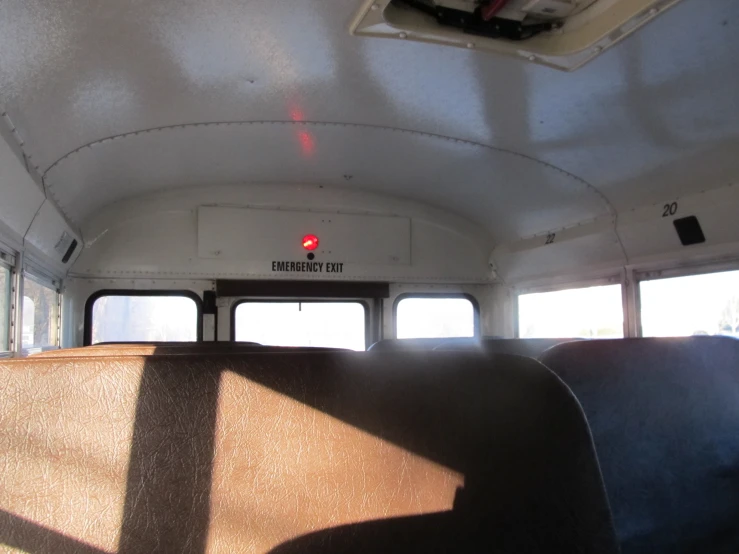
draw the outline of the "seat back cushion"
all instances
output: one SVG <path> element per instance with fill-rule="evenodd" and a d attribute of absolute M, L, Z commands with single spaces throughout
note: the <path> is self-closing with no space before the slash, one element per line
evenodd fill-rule
<path fill-rule="evenodd" d="M 615 539 L 588 428 L 576 399 L 557 377 L 533 360 L 502 356 L 488 359 L 455 353 L 391 354 L 304 352 L 284 353 L 129 357 L 33 358 L 0 362 L 0 544 L 47 552 L 298 552 L 457 551 L 615 553 Z"/>
<path fill-rule="evenodd" d="M 573 342 L 557 346 L 546 352 L 541 360 L 568 384 L 581 402 L 590 423 L 623 554 L 708 552 L 715 553 L 739 552 L 739 340 L 723 337 L 691 337 L 674 339 L 653 338 Z"/>
<path fill-rule="evenodd" d="M 452 350 L 459 351 L 480 350 L 489 354 L 506 354 L 530 357 L 538 359 L 546 350 L 558 344 L 582 339 L 553 339 L 545 338 L 541 339 L 537 338 L 531 339 L 508 339 L 493 338 L 475 342 L 445 342 L 437 346 L 434 350 Z"/>

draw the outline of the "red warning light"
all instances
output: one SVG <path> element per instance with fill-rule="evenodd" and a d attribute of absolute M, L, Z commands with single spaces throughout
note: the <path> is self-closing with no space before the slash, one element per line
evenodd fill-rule
<path fill-rule="evenodd" d="M 319 243 L 319 238 L 314 235 L 305 235 L 302 240 L 302 245 L 306 250 L 313 251 L 318 247 Z"/>

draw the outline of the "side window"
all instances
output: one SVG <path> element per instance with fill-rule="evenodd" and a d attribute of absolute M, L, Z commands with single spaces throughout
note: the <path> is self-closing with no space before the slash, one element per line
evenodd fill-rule
<path fill-rule="evenodd" d="M 366 350 L 366 307 L 359 302 L 291 301 L 244 301 L 235 305 L 233 313 L 233 327 L 234 339 L 238 341 L 249 341 L 271 346 L 311 346 L 341 348 L 360 350 Z"/>
<path fill-rule="evenodd" d="M 102 342 L 152 342 L 156 341 L 177 342 L 198 341 L 200 332 L 200 308 L 194 297 L 182 293 L 150 294 L 119 292 L 105 292 L 94 295 L 89 299 L 86 309 L 86 344 L 94 344 Z"/>
<path fill-rule="evenodd" d="M 395 310 L 396 338 L 402 339 L 417 338 L 439 338 L 472 337 L 478 334 L 479 322 L 479 316 L 477 308 L 470 298 L 462 296 L 405 296 L 396 301 Z"/>
<path fill-rule="evenodd" d="M 5 352 L 9 351 L 10 314 L 11 300 L 11 273 L 10 268 L 0 262 L 0 352 Z"/>
<path fill-rule="evenodd" d="M 24 277 L 23 284 L 22 329 L 22 349 L 51 347 L 58 346 L 59 295 L 56 289 L 49 285 L 42 284 L 32 279 Z"/>
<path fill-rule="evenodd" d="M 623 338 L 623 310 L 621 285 L 609 285 L 518 295 L 518 337 L 523 338 Z"/>
<path fill-rule="evenodd" d="M 739 271 L 724 272 L 644 281 L 640 282 L 640 294 L 642 335 L 650 337 L 702 335 L 725 335 L 739 337 Z"/>

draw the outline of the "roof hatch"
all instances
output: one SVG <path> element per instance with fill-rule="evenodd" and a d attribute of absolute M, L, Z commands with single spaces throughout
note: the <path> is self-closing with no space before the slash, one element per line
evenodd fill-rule
<path fill-rule="evenodd" d="M 352 34 L 435 43 L 482 50 L 513 56 L 566 71 L 576 70 L 680 0 L 372 0 L 365 3 L 353 22 L 351 30 Z"/>

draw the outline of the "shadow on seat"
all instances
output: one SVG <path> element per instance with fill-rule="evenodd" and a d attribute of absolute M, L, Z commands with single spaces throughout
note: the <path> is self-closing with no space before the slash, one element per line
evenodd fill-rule
<path fill-rule="evenodd" d="M 17 519 L 0 521 L 0 541 L 7 544 L 18 536 L 21 519 L 101 551 L 133 552 L 319 552 L 458 551 L 611 553 L 616 551 L 610 516 L 588 428 L 578 403 L 558 378 L 534 360 L 504 356 L 485 359 L 469 353 L 363 354 L 333 352 L 84 358 L 41 358 L 1 362 L 0 463 L 7 470 L 2 477 L 2 509 Z"/>
<path fill-rule="evenodd" d="M 739 551 L 739 341 L 726 337 L 687 337 L 683 338 L 650 338 L 575 342 L 554 346 L 541 359 L 570 386 L 582 404 L 591 427 L 623 554 L 686 554 L 691 553 L 733 554 Z"/>

